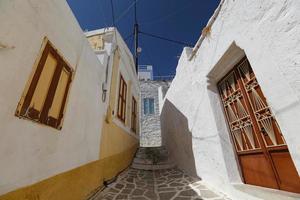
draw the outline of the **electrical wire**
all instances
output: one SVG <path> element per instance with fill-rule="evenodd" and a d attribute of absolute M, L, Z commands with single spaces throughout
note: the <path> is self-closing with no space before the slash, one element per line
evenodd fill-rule
<path fill-rule="evenodd" d="M 115 16 L 114 11 L 113 0 L 110 0 L 111 5 L 112 19 L 112 24 L 114 28 L 115 25 Z"/>
<path fill-rule="evenodd" d="M 143 34 L 147 36 L 163 40 L 171 42 L 178 44 L 184 45 L 190 47 L 194 46 L 192 45 L 194 44 L 191 44 L 184 42 L 176 40 L 170 39 L 160 36 L 155 35 L 150 33 L 146 33 L 141 31 L 139 33 Z"/>
<path fill-rule="evenodd" d="M 154 64 L 153 60 L 148 51 L 148 49 L 146 49 L 146 45 L 144 45 L 144 41 L 143 43 L 141 39 L 141 45 L 143 48 L 143 53 L 144 51 L 147 58 L 148 62 L 150 62 L 152 66 L 153 64 L 154 66 Z"/>
<path fill-rule="evenodd" d="M 135 1 L 131 4 L 130 4 L 128 8 L 124 10 L 116 20 L 115 23 L 116 24 L 128 13 L 133 6 L 135 6 L 135 4 L 140 0 L 137 0 Z"/>
<path fill-rule="evenodd" d="M 102 17 L 104 20 L 105 27 L 108 27 L 108 23 L 109 24 L 107 19 L 105 15 L 104 14 L 104 10 L 103 5 L 105 5 L 101 2 L 100 1 L 102 0 L 96 0 L 96 1 L 99 6 L 101 10 Z"/>
<path fill-rule="evenodd" d="M 125 40 L 123 41 L 126 41 L 131 38 L 134 34 L 132 33 L 123 39 Z"/>
<path fill-rule="evenodd" d="M 150 21 L 151 20 L 147 21 L 143 21 L 139 24 L 142 25 L 147 25 L 160 22 L 161 24 L 161 22 L 166 20 L 167 19 L 175 16 L 186 9 L 187 8 L 191 6 L 194 2 L 190 1 L 189 3 L 177 10 L 168 14 L 168 15 L 163 16 L 155 18 Z"/>

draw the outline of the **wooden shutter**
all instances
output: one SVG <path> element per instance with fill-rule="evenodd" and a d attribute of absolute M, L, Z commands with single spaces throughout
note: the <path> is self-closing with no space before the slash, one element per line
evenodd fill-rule
<path fill-rule="evenodd" d="M 124 123 L 126 119 L 126 106 L 127 90 L 127 85 L 122 76 L 121 74 L 120 77 L 119 91 L 118 106 L 118 110 L 117 114 L 118 118 L 122 120 Z"/>
<path fill-rule="evenodd" d="M 137 120 L 137 103 L 134 97 L 132 97 L 132 111 L 131 124 L 131 128 L 136 134 Z"/>
<path fill-rule="evenodd" d="M 48 41 L 44 49 L 36 70 L 32 79 L 28 90 L 22 103 L 20 113 L 17 107 L 16 115 L 22 117 L 26 118 L 51 126 L 55 128 L 60 128 L 59 126 L 62 118 L 65 105 L 66 98 L 69 90 L 70 83 L 72 79 L 72 70 L 58 53 L 52 46 L 49 41 Z"/>

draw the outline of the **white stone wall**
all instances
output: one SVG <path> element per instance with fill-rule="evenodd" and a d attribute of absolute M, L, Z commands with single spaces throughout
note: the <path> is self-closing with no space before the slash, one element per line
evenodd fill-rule
<path fill-rule="evenodd" d="M 163 143 L 167 145 L 172 158 L 176 160 L 179 167 L 199 176 L 211 186 L 226 193 L 235 199 L 264 199 L 260 195 L 247 193 L 237 189 L 234 185 L 242 183 L 234 151 L 229 136 L 216 86 L 216 82 L 229 71 L 232 66 L 245 54 L 248 58 L 257 77 L 259 83 L 277 120 L 289 147 L 290 152 L 299 173 L 300 171 L 300 139 L 299 135 L 300 125 L 299 121 L 300 115 L 300 53 L 300 2 L 296 0 L 285 1 L 281 0 L 226 0 L 220 13 L 211 29 L 211 33 L 205 39 L 193 59 L 189 60 L 191 49 L 185 48 L 179 61 L 175 78 L 167 94 L 161 118 L 163 137 Z"/>
<path fill-rule="evenodd" d="M 168 82 L 160 81 L 153 81 L 147 80 L 149 81 L 140 81 L 141 101 L 141 113 L 140 128 L 141 126 L 140 133 L 140 146 L 144 147 L 148 147 L 161 146 L 161 135 L 160 114 L 160 109 L 162 101 L 163 96 L 159 96 L 159 88 L 164 87 L 166 91 L 169 85 L 169 83 Z M 154 114 L 146 115 L 144 113 L 144 104 L 143 99 L 146 98 L 154 98 Z"/>
<path fill-rule="evenodd" d="M 132 96 L 136 99 L 138 106 L 140 105 L 140 101 L 139 97 L 140 91 L 138 78 L 135 67 L 133 56 L 130 51 L 122 37 L 116 28 L 112 27 L 107 28 L 99 29 L 87 32 L 85 32 L 86 37 L 97 35 L 102 35 L 104 40 L 104 46 L 103 50 L 99 50 L 95 51 L 96 54 L 101 63 L 106 67 L 108 67 L 107 73 L 108 75 L 106 83 L 107 87 L 107 92 L 105 106 L 106 109 L 109 101 L 110 82 L 111 83 L 114 54 L 117 48 L 120 54 L 120 62 L 118 67 L 117 83 L 117 87 L 119 87 L 120 75 L 121 73 L 128 87 L 129 87 L 128 83 L 131 83 L 130 93 L 127 91 L 127 102 L 126 113 L 130 113 L 132 112 L 131 108 L 132 104 Z M 133 132 L 131 128 L 131 114 L 126 126 L 117 116 L 117 112 L 114 112 L 113 116 L 113 120 L 118 126 L 124 130 L 129 134 L 134 137 L 138 139 L 139 135 Z M 114 106 L 114 110 L 117 111 L 118 102 L 116 101 Z M 114 90 L 116 97 L 118 97 L 119 89 Z M 138 116 L 140 111 L 138 109 Z M 105 74 L 102 75 L 105 77 Z"/>

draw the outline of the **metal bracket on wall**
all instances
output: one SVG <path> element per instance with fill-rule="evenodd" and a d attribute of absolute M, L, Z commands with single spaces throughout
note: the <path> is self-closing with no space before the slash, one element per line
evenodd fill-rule
<path fill-rule="evenodd" d="M 12 46 L 4 45 L 4 44 L 0 42 L 0 50 L 3 49 L 13 49 L 16 47 Z"/>

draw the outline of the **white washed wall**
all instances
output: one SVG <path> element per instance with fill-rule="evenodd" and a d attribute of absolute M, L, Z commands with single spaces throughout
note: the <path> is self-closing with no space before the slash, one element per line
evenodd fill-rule
<path fill-rule="evenodd" d="M 257 77 L 259 83 L 275 115 L 287 142 L 291 155 L 298 170 L 300 173 L 300 139 L 299 135 L 300 125 L 299 121 L 300 115 L 300 27 L 300 1 L 296 0 L 285 1 L 281 0 L 226 0 L 211 30 L 211 35 L 205 39 L 192 61 L 187 60 L 191 52 L 189 48 L 184 49 L 178 64 L 176 76 L 172 83 L 167 95 L 161 118 L 164 143 L 171 149 L 171 155 L 177 162 L 179 167 L 191 172 L 194 172 L 210 185 L 215 188 L 224 192 L 237 199 L 255 199 L 254 194 L 251 198 L 250 194 L 240 192 L 233 187 L 233 183 L 241 183 L 238 167 L 230 140 L 216 86 L 216 81 L 225 74 L 234 63 L 235 56 L 240 56 L 241 48 L 247 56 Z M 257 200 L 262 198 L 257 196 Z"/>
<path fill-rule="evenodd" d="M 104 80 L 104 68 L 95 55 L 66 2 L 59 0 L 44 1 L 36 0 L 0 0 L 0 43 L 16 47 L 12 49 L 0 49 L 0 100 L 1 104 L 0 109 L 0 195 L 23 186 L 29 185 L 46 178 L 98 159 L 102 123 L 105 109 L 101 100 L 101 85 Z M 46 35 L 58 50 L 76 71 L 70 90 L 63 126 L 61 131 L 23 119 L 18 118 L 14 116 L 16 108 L 41 47 L 43 39 Z"/>

